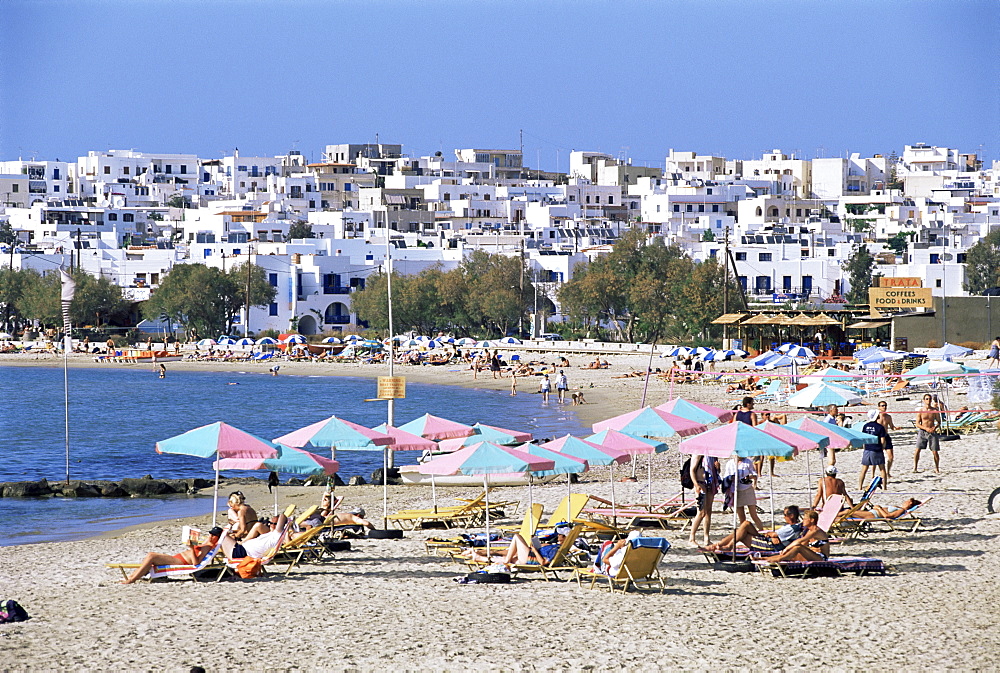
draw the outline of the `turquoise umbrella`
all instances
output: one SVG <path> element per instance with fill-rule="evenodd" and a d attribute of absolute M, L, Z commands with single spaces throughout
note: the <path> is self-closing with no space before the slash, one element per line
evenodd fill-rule
<path fill-rule="evenodd" d="M 279 453 L 275 457 L 262 459 L 257 467 L 250 468 L 245 465 L 246 461 L 235 461 L 225 458 L 219 459 L 219 469 L 254 469 L 308 476 L 323 475 L 334 475 L 340 469 L 337 461 L 325 458 L 301 449 L 279 444 Z M 274 487 L 274 515 L 278 516 L 278 489 Z"/>
<path fill-rule="evenodd" d="M 730 421 L 735 412 L 706 404 L 690 401 L 679 397 L 653 408 L 700 423 L 707 424 Z"/>
<path fill-rule="evenodd" d="M 578 458 L 533 444 L 523 444 L 515 448 L 530 455 L 542 458 L 554 460 L 554 466 L 552 470 L 533 471 L 529 476 L 529 508 L 533 504 L 532 489 L 533 476 L 549 476 L 561 474 L 567 474 L 567 495 L 570 495 L 571 487 L 571 479 L 568 475 L 582 473 L 588 469 L 588 462 L 584 459 Z"/>
<path fill-rule="evenodd" d="M 616 501 L 614 485 L 614 465 L 627 463 L 631 457 L 627 452 L 616 449 L 607 448 L 590 441 L 581 439 L 568 434 L 564 436 L 541 445 L 544 448 L 556 451 L 578 458 L 587 460 L 590 465 L 606 465 L 610 467 L 609 475 L 613 514 L 613 518 L 616 511 Z"/>
<path fill-rule="evenodd" d="M 787 424 L 789 427 L 826 435 L 830 440 L 830 445 L 836 448 L 845 448 L 849 446 L 859 447 L 865 444 L 878 442 L 878 438 L 871 435 L 844 427 L 817 421 L 811 418 L 802 418 Z"/>
<path fill-rule="evenodd" d="M 556 466 L 553 460 L 533 456 L 509 447 L 503 447 L 487 442 L 482 442 L 422 464 L 419 469 L 422 474 L 441 475 L 463 474 L 468 475 L 482 475 L 486 494 L 485 508 L 486 522 L 487 558 L 490 558 L 490 538 L 489 475 L 528 472 L 538 470 L 552 470 Z"/>
<path fill-rule="evenodd" d="M 484 426 L 473 426 L 476 430 L 475 434 L 464 437 L 453 438 L 440 441 L 438 445 L 438 450 L 442 452 L 447 452 L 452 451 L 481 442 L 486 441 L 501 445 L 515 445 L 519 444 L 523 441 L 514 435 L 495 428 Z"/>
<path fill-rule="evenodd" d="M 647 465 L 647 503 L 650 509 L 652 508 L 652 487 L 651 472 L 652 454 L 666 451 L 669 447 L 665 442 L 621 432 L 611 429 L 606 429 L 585 438 L 589 441 L 606 448 L 611 448 L 627 452 L 635 459 L 638 454 L 648 454 Z"/>
<path fill-rule="evenodd" d="M 686 436 L 704 432 L 706 428 L 704 424 L 649 407 L 644 408 L 618 416 L 593 424 L 594 433 L 606 429 L 613 429 L 639 436 L 662 438 L 672 437 L 676 435 Z"/>
<path fill-rule="evenodd" d="M 859 395 L 844 388 L 835 387 L 825 383 L 819 383 L 808 386 L 789 396 L 786 402 L 790 406 L 802 408 L 821 407 L 833 404 L 839 406 L 848 406 L 854 404 L 862 404 L 862 399 Z"/>
<path fill-rule="evenodd" d="M 188 455 L 205 458 L 230 459 L 251 462 L 276 456 L 280 448 L 274 443 L 241 430 L 223 422 L 217 422 L 212 424 L 200 427 L 171 438 L 157 442 L 155 446 L 156 453 Z M 219 469 L 216 465 L 216 476 L 213 497 L 213 525 L 217 512 L 219 477 Z"/>

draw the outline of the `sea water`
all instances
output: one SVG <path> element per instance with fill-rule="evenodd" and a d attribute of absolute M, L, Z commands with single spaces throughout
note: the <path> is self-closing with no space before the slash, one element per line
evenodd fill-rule
<path fill-rule="evenodd" d="M 333 415 L 370 427 L 386 422 L 386 402 L 365 402 L 375 396 L 375 379 L 361 377 L 270 375 L 262 371 L 230 372 L 170 371 L 169 363 L 166 377 L 161 380 L 151 367 L 70 368 L 68 372 L 70 479 L 118 479 L 149 474 L 156 478 L 213 478 L 212 460 L 155 453 L 156 442 L 220 420 L 268 440 Z M 48 478 L 51 482 L 66 479 L 66 464 L 64 375 L 62 367 L 19 367 L 4 363 L 0 368 L 0 482 Z M 0 545 L 83 537 L 103 531 L 148 521 L 204 514 L 212 508 L 204 496 L 176 496 L 151 499 L 72 498 L 0 498 Z M 552 402 L 543 406 L 539 396 L 439 385 L 407 383 L 407 397 L 395 403 L 395 421 L 398 426 L 427 412 L 467 424 L 478 422 L 530 432 L 540 438 L 587 432 L 567 407 Z M 381 452 L 339 451 L 340 476 L 369 475 L 382 464 Z M 414 463 L 415 452 L 396 452 L 396 465 Z M 223 475 L 266 477 L 266 473 L 227 471 Z M 455 371 L 456 380 L 467 373 Z"/>

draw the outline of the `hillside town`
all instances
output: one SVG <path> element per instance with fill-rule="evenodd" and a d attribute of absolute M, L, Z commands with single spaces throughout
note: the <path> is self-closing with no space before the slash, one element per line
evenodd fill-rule
<path fill-rule="evenodd" d="M 652 240 L 679 247 L 696 262 L 728 255 L 749 305 L 842 305 L 851 287 L 843 265 L 859 242 L 875 257 L 875 273 L 886 278 L 918 278 L 934 297 L 967 298 L 965 253 L 1000 223 L 1000 163 L 986 168 L 976 152 L 918 143 L 884 155 L 803 159 L 777 148 L 754 158 L 734 159 L 671 149 L 661 165 L 636 165 L 626 156 L 573 150 L 566 174 L 526 167 L 523 149 L 456 149 L 452 155 L 408 156 L 400 143 L 328 144 L 314 163 L 297 150 L 281 156 L 246 156 L 238 150 L 219 158 L 125 150 L 93 151 L 74 160 L 0 160 L 0 222 L 17 239 L 0 247 L 0 264 L 47 274 L 64 267 L 111 280 L 133 304 L 146 301 L 176 264 L 202 264 L 223 269 L 250 261 L 264 270 L 275 300 L 239 316 L 238 332 L 286 331 L 292 323 L 302 335 L 344 332 L 360 326 L 350 298 L 373 273 L 381 272 L 390 246 L 394 272 L 411 275 L 435 265 L 451 270 L 476 250 L 522 258 L 551 321 L 561 320 L 558 290 L 580 264 L 607 254 L 624 232 L 638 228 Z"/>

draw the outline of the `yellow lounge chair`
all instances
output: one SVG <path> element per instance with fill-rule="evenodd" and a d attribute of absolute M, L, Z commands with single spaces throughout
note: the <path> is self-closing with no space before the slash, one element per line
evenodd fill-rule
<path fill-rule="evenodd" d="M 665 552 L 665 545 L 655 546 L 634 546 L 630 543 L 625 550 L 621 565 L 616 573 L 611 576 L 589 569 L 581 568 L 576 569 L 575 576 L 579 586 L 583 586 L 583 579 L 590 579 L 589 588 L 593 589 L 599 580 L 607 580 L 610 593 L 614 593 L 616 585 L 620 585 L 622 594 L 626 592 L 631 585 L 637 588 L 643 587 L 658 586 L 661 592 L 665 589 L 664 582 L 658 571 L 658 566 Z M 662 538 L 638 538 L 642 540 L 662 540 Z"/>
<path fill-rule="evenodd" d="M 388 516 L 387 519 L 402 528 L 409 526 L 409 530 L 415 530 L 426 523 L 441 523 L 448 529 L 453 525 L 472 526 L 485 515 L 485 493 L 481 499 L 477 499 L 464 505 L 442 511 L 440 507 L 436 513 L 433 509 L 419 510 L 403 510 Z"/>
<path fill-rule="evenodd" d="M 526 540 L 530 540 L 534 535 L 540 521 L 543 509 L 541 504 L 535 502 L 525 513 L 520 527 L 517 532 Z M 425 548 L 427 552 L 442 555 L 450 554 L 454 557 L 454 552 L 459 552 L 466 546 L 460 538 L 455 540 L 439 540 L 429 539 L 425 541 Z"/>
<path fill-rule="evenodd" d="M 558 580 L 558 571 L 573 571 L 579 568 L 579 564 L 574 564 L 573 557 L 574 543 L 582 531 L 583 525 L 576 524 L 566 536 L 549 563 L 547 565 L 529 564 L 522 565 L 518 564 L 513 565 L 512 570 L 515 575 L 524 572 L 541 572 L 545 580 L 549 581 L 549 573 Z"/>

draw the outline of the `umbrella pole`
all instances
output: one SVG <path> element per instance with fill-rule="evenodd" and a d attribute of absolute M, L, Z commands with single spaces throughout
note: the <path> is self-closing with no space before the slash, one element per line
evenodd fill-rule
<path fill-rule="evenodd" d="M 488 474 L 484 474 L 484 483 L 486 514 L 485 523 L 486 521 L 486 536 L 487 558 L 488 564 L 492 564 L 490 532 L 490 511 L 488 487 Z"/>
<path fill-rule="evenodd" d="M 278 486 L 276 485 L 273 490 L 274 494 L 274 516 L 277 517 L 278 515 Z"/>
<path fill-rule="evenodd" d="M 438 507 L 436 497 L 436 486 L 435 477 L 432 473 L 431 477 L 432 495 L 434 513 L 437 515 L 438 513 Z"/>
<path fill-rule="evenodd" d="M 219 458 L 217 454 L 216 458 L 215 471 L 215 479 L 213 495 L 212 525 L 214 527 L 216 523 L 218 509 L 217 502 L 218 504 L 219 482 L 220 481 Z"/>
<path fill-rule="evenodd" d="M 732 551 L 732 562 L 736 563 L 736 537 L 738 525 L 737 487 L 739 479 L 738 478 L 739 459 L 738 456 L 734 458 L 735 463 L 734 467 L 735 471 L 733 477 L 733 528 Z"/>
<path fill-rule="evenodd" d="M 771 529 L 775 531 L 775 508 L 774 501 L 773 478 L 773 471 L 774 467 L 772 463 L 769 473 L 770 506 L 771 514 Z"/>
<path fill-rule="evenodd" d="M 647 476 L 648 480 L 647 489 L 647 498 L 648 508 L 651 513 L 652 511 L 652 488 L 651 469 L 652 459 L 655 454 L 651 452 L 648 456 L 647 467 Z"/>
<path fill-rule="evenodd" d="M 631 457 L 631 476 L 634 480 L 636 476 L 637 464 L 637 454 L 633 454 Z"/>
<path fill-rule="evenodd" d="M 388 514 L 387 510 L 388 506 L 388 448 L 387 446 L 383 448 L 383 529 L 388 531 L 388 525 L 387 520 Z"/>
<path fill-rule="evenodd" d="M 807 465 L 807 473 L 806 471 L 807 485 L 806 495 L 807 501 L 805 502 L 809 503 L 809 497 L 812 489 L 811 474 L 811 467 L 810 452 L 806 451 Z"/>
<path fill-rule="evenodd" d="M 617 510 L 615 493 L 614 480 L 614 460 L 610 464 L 610 483 L 611 489 L 612 507 L 613 525 L 616 526 L 617 524 Z"/>
<path fill-rule="evenodd" d="M 529 479 L 528 487 L 529 511 L 533 505 L 533 489 L 532 491 L 533 483 L 533 474 L 529 473 L 528 477 Z"/>

